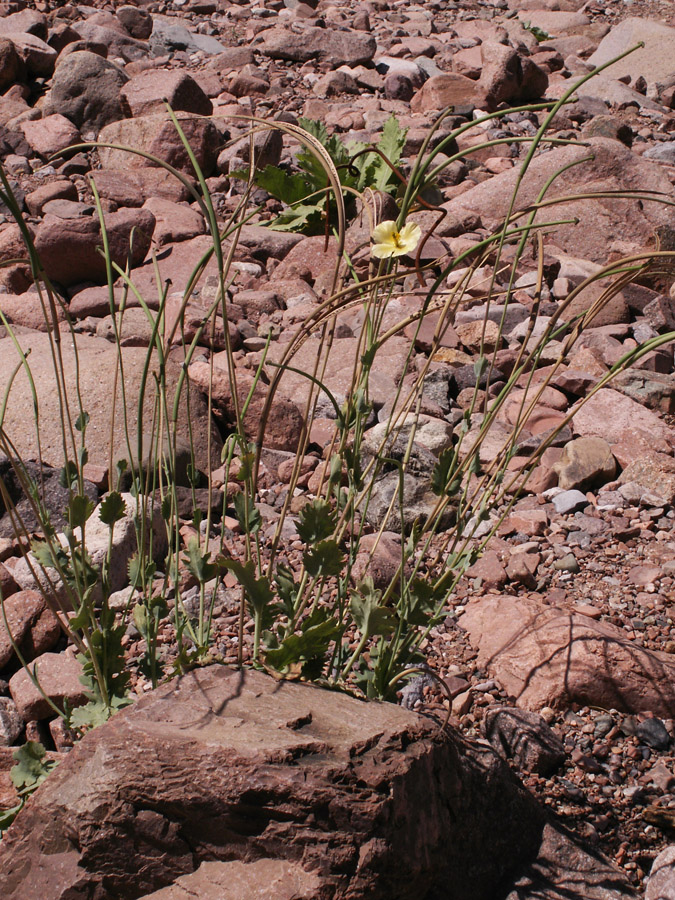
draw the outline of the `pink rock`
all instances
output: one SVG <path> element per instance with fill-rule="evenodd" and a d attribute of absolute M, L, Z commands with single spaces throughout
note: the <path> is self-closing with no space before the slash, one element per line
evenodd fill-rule
<path fill-rule="evenodd" d="M 193 175 L 194 170 L 188 154 L 173 123 L 167 113 L 156 113 L 139 117 L 113 122 L 102 129 L 98 138 L 103 143 L 116 144 L 147 152 L 168 163 L 182 172 Z M 177 119 L 201 169 L 207 177 L 211 174 L 215 166 L 217 150 L 221 143 L 221 139 L 214 123 L 209 119 L 187 113 L 178 113 Z M 99 156 L 103 167 L 122 169 L 136 169 L 154 165 L 151 161 L 136 154 L 110 148 L 99 148 Z"/>
<path fill-rule="evenodd" d="M 74 183 L 68 179 L 55 179 L 55 180 L 40 186 L 30 193 L 26 195 L 25 201 L 28 209 L 32 215 L 40 215 L 45 204 L 55 199 L 64 199 L 74 201 L 78 201 L 78 194 L 77 189 Z"/>
<path fill-rule="evenodd" d="M 155 112 L 166 112 L 165 99 L 174 111 L 182 111 L 205 116 L 210 116 L 213 110 L 211 102 L 194 79 L 185 72 L 178 70 L 154 70 L 150 69 L 134 76 L 122 89 L 120 96 L 123 108 L 127 114 L 133 117 L 146 115 Z"/>
<path fill-rule="evenodd" d="M 516 510 L 509 516 L 508 521 L 509 526 L 517 531 L 530 536 L 536 536 L 543 535 L 548 525 L 548 517 L 545 510 L 541 508 L 529 509 Z"/>
<path fill-rule="evenodd" d="M 675 845 L 671 844 L 659 853 L 652 865 L 646 889 L 645 900 L 675 900 Z"/>
<path fill-rule="evenodd" d="M 81 140 L 79 130 L 71 121 L 58 113 L 54 113 L 41 119 L 22 122 L 20 126 L 31 148 L 40 156 L 49 157 L 68 147 L 77 143 Z"/>
<path fill-rule="evenodd" d="M 506 573 L 509 579 L 526 587 L 531 590 L 535 590 L 537 583 L 536 574 L 541 558 L 539 553 L 524 552 L 512 554 L 508 561 L 506 568 Z"/>
<path fill-rule="evenodd" d="M 367 576 L 372 578 L 377 589 L 385 590 L 397 574 L 401 565 L 402 557 L 401 538 L 399 533 L 385 532 L 378 538 L 377 534 L 363 535 L 359 543 L 359 549 L 351 573 L 353 582 L 357 583 Z"/>
<path fill-rule="evenodd" d="M 4 37 L 0 38 L 0 90 L 4 90 L 14 84 L 18 78 L 21 66 L 21 60 L 12 41 Z"/>
<path fill-rule="evenodd" d="M 322 881 L 317 873 L 306 872 L 299 864 L 280 859 L 260 859 L 252 862 L 231 861 L 227 862 L 205 861 L 194 872 L 180 877 L 171 885 L 145 895 L 143 900 L 184 900 L 188 897 L 217 897 L 221 900 L 249 900 L 253 897 L 263 900 L 267 898 L 278 900 L 315 900 Z"/>
<path fill-rule="evenodd" d="M 79 679 L 83 672 L 81 664 L 70 653 L 44 653 L 33 661 L 31 668 L 38 680 L 43 692 L 40 692 L 24 669 L 19 670 L 10 680 L 9 687 L 11 695 L 24 721 L 39 720 L 53 716 L 53 710 L 43 693 L 54 703 L 62 710 L 65 701 L 72 707 L 81 705 L 88 702 L 84 687 Z"/>
<path fill-rule="evenodd" d="M 57 617 L 48 607 L 43 596 L 35 591 L 19 591 L 5 598 L 4 611 L 9 629 L 8 633 L 4 620 L 0 618 L 0 671 L 14 658 L 14 650 L 10 634 L 26 659 L 30 661 L 40 654 L 52 649 L 61 633 Z"/>
<path fill-rule="evenodd" d="M 54 71 L 58 53 L 44 41 L 32 34 L 12 32 L 5 35 L 13 41 L 18 54 L 23 61 L 29 74 L 33 76 L 51 76 Z"/>
<path fill-rule="evenodd" d="M 101 197 L 112 200 L 120 206 L 139 207 L 148 199 L 155 198 L 178 202 L 187 200 L 192 197 L 186 186 L 172 174 L 163 168 L 115 169 L 97 169 L 92 173 L 94 182 Z"/>
<path fill-rule="evenodd" d="M 635 482 L 657 496 L 662 497 L 667 503 L 675 504 L 675 460 L 673 456 L 660 453 L 648 452 L 625 467 L 619 479 L 619 483 Z"/>
<path fill-rule="evenodd" d="M 150 211 L 154 217 L 156 223 L 152 238 L 159 247 L 166 244 L 186 240 L 205 233 L 206 227 L 203 216 L 197 211 L 185 203 L 176 203 L 166 199 L 151 197 L 144 203 L 143 208 Z"/>
<path fill-rule="evenodd" d="M 635 448 L 635 458 L 651 451 L 655 451 L 671 454 L 675 441 L 672 431 L 658 415 L 630 398 L 610 388 L 603 388 L 577 410 L 572 421 L 573 430 L 577 436 L 597 435 L 605 439 L 612 448 L 614 444 L 631 445 Z"/>
<path fill-rule="evenodd" d="M 494 550 L 487 550 L 478 561 L 471 566 L 467 571 L 467 577 L 474 579 L 481 578 L 482 585 L 487 589 L 500 589 L 506 584 L 507 578 L 506 572 L 498 555 Z"/>
<path fill-rule="evenodd" d="M 65 286 L 86 281 L 101 281 L 106 279 L 105 259 L 98 250 L 102 243 L 98 218 L 94 216 L 71 219 L 62 219 L 55 216 L 46 216 L 36 232 L 35 245 L 46 273 L 53 280 Z M 125 265 L 130 248 L 130 240 L 133 232 L 132 266 L 140 265 L 147 253 L 155 226 L 155 218 L 149 210 L 123 208 L 119 211 L 105 216 L 106 231 L 112 259 L 121 266 Z"/>
<path fill-rule="evenodd" d="M 587 147 L 556 148 L 535 158 L 521 184 L 516 203 L 518 209 L 522 209 L 535 200 L 540 190 L 552 175 L 572 163 L 578 162 L 558 177 L 547 194 L 550 200 L 573 193 L 582 182 L 588 191 L 634 189 L 657 191 L 669 195 L 673 188 L 661 167 L 637 156 L 620 142 L 604 138 L 589 138 Z M 622 255 L 634 247 L 636 252 L 649 245 L 656 226 L 669 224 L 671 213 L 657 203 L 639 206 L 638 202 L 605 198 L 592 201 L 574 202 L 556 205 L 556 219 L 578 219 L 578 224 L 562 225 L 555 229 L 555 244 L 570 255 L 606 264 L 608 249 L 621 235 Z M 455 218 L 468 211 L 479 215 L 487 229 L 497 228 L 510 207 L 520 168 L 495 176 L 464 193 L 443 206 Z M 430 78 L 421 91 L 426 91 L 436 78 Z M 580 163 L 582 157 L 587 160 L 590 152 L 594 155 L 591 161 Z M 490 156 L 495 156 L 493 148 L 488 151 Z"/>
<path fill-rule="evenodd" d="M 66 318 L 65 310 L 61 305 L 57 305 L 47 320 L 37 292 L 29 292 L 19 295 L 0 293 L 0 309 L 10 323 L 39 331 L 46 332 L 53 328 L 53 316 L 55 312 L 56 321 L 63 322 Z"/>
<path fill-rule="evenodd" d="M 648 712 L 667 718 L 675 716 L 675 660 L 669 654 L 646 650 L 627 639 L 621 629 L 557 607 L 543 605 L 538 598 L 489 595 L 471 600 L 460 621 L 474 647 L 478 649 L 478 664 L 489 668 L 520 707 L 537 711 L 545 706 L 558 706 L 572 702 L 633 713 Z"/>
<path fill-rule="evenodd" d="M 534 100 L 542 96 L 548 87 L 548 75 L 527 57 L 522 57 L 510 46 L 491 41 L 484 41 L 481 46 L 482 63 L 483 63 L 479 86 L 485 92 L 489 110 L 496 109 L 502 101 L 515 102 Z"/>
<path fill-rule="evenodd" d="M 485 92 L 471 79 L 456 73 L 447 73 L 447 74 L 432 76 L 414 96 L 410 102 L 411 112 L 426 112 L 433 109 L 443 109 L 448 106 L 472 106 L 483 107 L 486 101 Z"/>

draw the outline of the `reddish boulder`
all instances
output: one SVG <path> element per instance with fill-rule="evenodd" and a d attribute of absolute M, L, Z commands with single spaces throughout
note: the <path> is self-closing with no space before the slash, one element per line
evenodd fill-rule
<path fill-rule="evenodd" d="M 34 660 L 31 671 L 39 682 L 40 690 L 33 682 L 26 670 L 22 668 L 9 681 L 10 693 L 19 713 L 25 722 L 53 717 L 54 711 L 50 701 L 62 710 L 66 702 L 70 708 L 86 703 L 88 698 L 84 687 L 80 679 L 83 673 L 82 665 L 71 653 L 45 653 Z"/>
<path fill-rule="evenodd" d="M 473 646 L 478 649 L 478 664 L 491 670 L 520 707 L 536 711 L 544 707 L 574 702 L 606 709 L 613 708 L 633 713 L 648 712 L 667 718 L 675 717 L 675 659 L 668 654 L 644 649 L 627 639 L 621 629 L 557 607 L 544 606 L 537 600 L 525 597 L 489 595 L 471 600 L 460 620 Z"/>
<path fill-rule="evenodd" d="M 160 688 L 85 736 L 32 797 L 0 843 L 0 892 L 5 900 L 39 896 L 44 900 L 65 900 L 78 894 L 105 900 L 134 900 L 196 871 L 205 862 L 245 862 L 267 858 L 300 864 L 318 880 L 312 900 L 374 900 L 446 896 L 451 883 L 453 900 L 488 900 L 521 865 L 536 855 L 543 826 L 543 813 L 489 746 L 439 731 L 439 723 L 391 704 L 364 701 L 307 685 L 276 681 L 259 672 L 214 666 L 194 671 Z"/>
<path fill-rule="evenodd" d="M 100 223 L 97 216 L 87 216 L 65 219 L 52 215 L 46 215 L 36 232 L 35 246 L 45 271 L 50 279 L 66 286 L 89 280 L 99 282 L 106 280 L 106 262 L 99 250 L 102 244 Z M 132 267 L 142 263 L 149 249 L 155 226 L 155 218 L 149 210 L 124 208 L 116 212 L 110 213 L 104 218 L 111 259 L 124 268 L 131 247 L 131 259 Z"/>
<path fill-rule="evenodd" d="M 4 615 L 0 619 L 0 670 L 4 669 L 15 657 L 14 644 L 18 646 L 25 660 L 30 661 L 54 647 L 61 633 L 60 625 L 56 616 L 48 606 L 43 596 L 35 591 L 23 590 L 12 594 L 4 599 Z"/>

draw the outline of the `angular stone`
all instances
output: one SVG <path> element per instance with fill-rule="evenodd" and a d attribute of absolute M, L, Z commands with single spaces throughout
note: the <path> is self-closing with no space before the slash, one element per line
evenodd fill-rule
<path fill-rule="evenodd" d="M 13 699 L 6 697 L 0 697 L 0 746 L 10 746 L 16 743 L 24 728 L 24 722 L 19 714 Z M 0 809 L 2 808 L 1 799 L 0 801 Z"/>
<path fill-rule="evenodd" d="M 135 76 L 121 89 L 121 102 L 126 113 L 132 117 L 142 116 L 155 112 L 166 112 L 165 99 L 174 111 L 182 111 L 210 117 L 213 111 L 212 104 L 196 81 L 185 72 L 178 70 L 147 70 Z"/>
<path fill-rule="evenodd" d="M 394 579 L 401 566 L 402 558 L 401 538 L 400 533 L 384 532 L 380 535 L 376 534 L 367 534 L 360 537 L 358 553 L 351 570 L 351 577 L 356 584 L 367 576 L 372 578 L 376 589 L 386 590 Z"/>
<path fill-rule="evenodd" d="M 632 81 L 641 74 L 648 82 L 664 82 L 673 72 L 672 50 L 675 39 L 675 29 L 660 22 L 644 18 L 630 17 L 615 25 L 601 42 L 596 51 L 588 60 L 589 66 L 597 66 L 605 63 L 642 41 L 644 46 L 612 65 L 609 74 L 616 80 L 628 75 Z"/>
<path fill-rule="evenodd" d="M 55 50 L 37 36 L 30 34 L 13 32 L 15 33 L 6 33 L 6 37 L 11 39 L 19 56 L 23 62 L 29 76 L 36 77 L 50 77 L 54 71 L 58 54 Z"/>
<path fill-rule="evenodd" d="M 417 92 L 410 102 L 411 111 L 419 113 L 435 109 L 443 109 L 448 106 L 463 107 L 484 107 L 486 103 L 486 96 L 484 91 L 471 79 L 456 73 L 448 73 L 431 77 Z"/>
<path fill-rule="evenodd" d="M 368 63 L 374 57 L 376 50 L 376 39 L 370 35 L 354 31 L 308 27 L 297 33 L 281 27 L 274 27 L 263 32 L 262 41 L 258 48 L 263 54 L 272 58 L 305 62 L 314 59 L 334 70 L 342 65 L 355 66 Z"/>
<path fill-rule="evenodd" d="M 565 751 L 561 740 L 539 714 L 528 711 L 508 708 L 489 709 L 484 720 L 485 735 L 493 747 L 501 756 L 513 760 L 520 770 L 547 775 L 559 768 L 565 760 Z"/>
<path fill-rule="evenodd" d="M 170 886 L 146 895 L 140 900 L 250 900 L 254 897 L 258 900 L 316 900 L 321 883 L 319 874 L 306 872 L 296 863 L 283 860 L 264 859 L 251 862 L 232 861 L 228 862 L 204 861 L 193 873 L 181 876 Z"/>
<path fill-rule="evenodd" d="M 628 148 L 618 142 L 604 138 L 590 138 L 590 147 L 569 147 L 553 149 L 534 158 L 520 186 L 515 208 L 523 209 L 536 200 L 538 194 L 549 178 L 569 164 L 587 158 L 590 150 L 594 159 L 573 166 L 556 178 L 546 196 L 551 199 L 574 193 L 583 182 L 585 191 L 624 190 L 654 190 L 669 195 L 672 188 L 661 167 L 637 156 Z M 672 213 L 658 203 L 642 204 L 636 200 L 603 198 L 589 201 L 564 203 L 555 206 L 556 219 L 577 219 L 579 224 L 561 225 L 555 228 L 555 244 L 569 254 L 606 265 L 608 248 L 621 236 L 622 256 L 631 246 L 639 253 L 653 241 L 655 226 L 672 225 Z M 497 227 L 509 210 L 520 169 L 516 166 L 513 170 L 495 176 L 458 196 L 444 206 L 452 217 L 460 217 L 468 211 L 479 215 L 488 230 Z M 536 218 L 542 217 L 551 210 L 542 210 Z M 422 90 L 427 90 L 432 78 Z"/>
<path fill-rule="evenodd" d="M 297 450 L 304 422 L 303 415 L 295 401 L 277 393 L 271 402 L 262 434 L 260 430 L 268 395 L 266 388 L 259 384 L 250 401 L 243 424 L 250 440 L 255 441 L 260 437 L 266 448 L 295 452 Z M 223 362 L 216 357 L 213 373 L 209 363 L 197 360 L 189 366 L 189 375 L 194 385 L 207 394 L 210 386 L 215 412 L 231 423 L 235 421 L 236 413 L 231 388 L 229 374 Z M 237 391 L 240 409 L 246 401 L 250 390 L 253 385 L 253 376 L 248 373 L 237 371 Z"/>
<path fill-rule="evenodd" d="M 105 282 L 107 276 L 105 257 L 98 251 L 102 244 L 100 223 L 97 216 L 85 216 L 65 219 L 52 215 L 46 215 L 36 233 L 35 246 L 46 273 L 54 281 L 66 286 L 87 281 Z M 142 264 L 149 249 L 155 225 L 155 219 L 150 210 L 124 209 L 103 216 L 111 259 L 124 268 L 131 249 L 131 267 Z"/>
<path fill-rule="evenodd" d="M 469 568 L 466 573 L 469 578 L 476 579 L 480 579 L 483 587 L 487 589 L 500 589 L 507 583 L 507 576 L 503 565 L 496 552 L 492 550 L 486 550 L 480 559 Z"/>
<path fill-rule="evenodd" d="M 509 695 L 513 696 L 518 707 L 536 711 L 545 706 L 558 706 L 575 702 L 581 704 L 633 713 L 649 712 L 667 719 L 675 714 L 675 658 L 665 653 L 647 650 L 627 639 L 622 629 L 552 606 L 544 606 L 541 601 L 526 597 L 491 595 L 470 600 L 460 621 L 474 647 L 478 649 L 478 664 L 494 673 Z"/>
<path fill-rule="evenodd" d="M 636 483 L 646 490 L 663 499 L 666 503 L 675 504 L 675 458 L 669 455 L 653 452 L 649 452 L 632 462 L 624 469 L 619 478 L 619 484 Z"/>
<path fill-rule="evenodd" d="M 10 693 L 20 715 L 24 722 L 44 719 L 53 716 L 54 711 L 47 698 L 63 711 L 65 701 L 71 708 L 87 703 L 86 691 L 80 680 L 83 673 L 82 665 L 69 653 L 45 653 L 33 661 L 31 671 L 38 680 L 41 690 L 36 687 L 25 669 L 21 669 L 12 676 L 9 683 Z"/>
<path fill-rule="evenodd" d="M 670 845 L 660 852 L 653 862 L 646 888 L 645 900 L 675 900 L 675 845 Z"/>
<path fill-rule="evenodd" d="M 186 149 L 168 113 L 164 112 L 113 122 L 102 129 L 98 137 L 102 143 L 115 144 L 145 152 L 157 157 L 180 171 L 194 176 L 194 169 Z M 178 113 L 176 117 L 199 166 L 205 176 L 211 175 L 215 166 L 217 151 L 221 138 L 212 120 L 187 113 Z M 135 169 L 153 166 L 152 162 L 141 156 L 123 150 L 100 147 L 99 154 L 102 166 L 115 169 Z"/>
<path fill-rule="evenodd" d="M 481 46 L 482 66 L 479 86 L 486 94 L 488 109 L 493 110 L 503 101 L 514 103 L 538 99 L 545 93 L 548 86 L 548 75 L 528 57 L 522 57 L 513 48 L 491 41 L 484 41 Z"/>
<path fill-rule="evenodd" d="M 163 199 L 175 202 L 185 201 L 191 197 L 187 187 L 174 176 L 163 168 L 113 169 L 101 168 L 92 173 L 94 182 L 101 197 L 113 200 L 120 206 L 139 207 L 149 198 Z"/>
<path fill-rule="evenodd" d="M 576 439 L 565 445 L 560 461 L 554 464 L 553 469 L 558 473 L 558 485 L 562 490 L 578 489 L 582 491 L 589 490 L 603 485 L 614 478 L 617 470 L 616 461 L 612 455 L 610 446 L 604 439 L 599 437 L 589 436 Z"/>
<path fill-rule="evenodd" d="M 0 671 L 15 659 L 14 644 L 18 646 L 22 656 L 27 662 L 53 648 L 61 635 L 61 629 L 57 617 L 48 606 L 44 597 L 35 591 L 21 590 L 4 599 L 4 615 L 0 621 Z M 9 633 L 5 621 L 6 617 Z"/>
<path fill-rule="evenodd" d="M 623 394 L 608 388 L 602 388 L 575 412 L 572 425 L 575 434 L 581 436 L 601 436 L 614 449 L 614 445 L 630 445 L 633 449 L 636 457 L 651 451 L 670 453 L 675 443 L 675 437 L 666 423 L 657 415 Z"/>
<path fill-rule="evenodd" d="M 585 900 L 636 900 L 637 895 L 626 875 L 621 869 L 606 860 L 594 849 L 587 850 L 571 841 L 567 830 L 553 824 L 547 824 L 544 829 L 537 859 L 526 868 L 505 900 L 570 900 L 576 897 Z M 646 900 L 659 900 L 656 896 Z"/>
<path fill-rule="evenodd" d="M 15 83 L 19 75 L 21 65 L 21 61 L 13 42 L 7 38 L 3 37 L 0 40 L 0 90 L 4 91 L 8 87 Z"/>
<path fill-rule="evenodd" d="M 206 225 L 202 214 L 185 203 L 176 203 L 170 200 L 156 197 L 152 197 L 145 201 L 143 208 L 150 211 L 154 217 L 156 223 L 152 238 L 158 246 L 190 239 L 206 232 Z"/>
<path fill-rule="evenodd" d="M 139 896 L 170 884 L 207 862 L 245 862 L 253 859 L 298 860 L 320 880 L 313 900 L 444 895 L 452 883 L 453 899 L 468 900 L 491 896 L 537 850 L 543 826 L 542 812 L 488 745 L 465 741 L 454 733 L 440 734 L 438 723 L 391 704 L 364 703 L 346 695 L 292 682 L 277 682 L 262 673 L 211 666 L 164 685 L 83 738 L 31 799 L 0 844 L 0 889 L 5 900 L 36 896 L 50 900 L 95 890 L 100 900 Z"/>
<path fill-rule="evenodd" d="M 68 119 L 60 113 L 56 113 L 37 120 L 22 122 L 20 126 L 29 144 L 38 155 L 45 157 L 49 157 L 80 141 L 80 133 L 76 126 Z"/>
<path fill-rule="evenodd" d="M 112 385 L 119 381 L 117 349 L 106 340 L 78 334 L 79 384 L 84 409 L 91 416 L 86 438 L 90 463 L 108 468 L 112 428 L 113 462 L 128 456 L 122 409 L 121 388 L 118 383 L 116 398 L 112 393 Z M 23 352 L 31 348 L 30 364 L 37 389 L 41 418 L 40 450 L 44 462 L 60 468 L 64 463 L 58 397 L 54 384 L 54 374 L 48 338 L 42 334 L 25 334 L 18 337 Z M 32 397 L 25 374 L 21 371 L 13 381 L 4 427 L 23 459 L 34 459 L 38 454 L 34 425 L 25 410 L 32 409 Z M 204 422 L 204 426 L 193 430 L 189 427 L 186 397 L 184 393 L 179 404 L 178 435 L 184 440 L 194 439 L 196 466 L 204 472 L 208 464 L 207 447 L 208 427 L 205 404 L 197 391 L 192 388 L 190 398 L 190 414 L 194 421 Z M 122 349 L 131 446 L 137 442 L 138 419 L 137 412 L 141 379 L 147 356 L 146 349 L 129 347 Z M 71 341 L 62 344 L 65 377 L 73 421 L 80 414 L 76 406 L 75 384 L 76 368 Z M 17 362 L 16 350 L 10 338 L 0 339 L 0 383 L 6 383 Z M 141 427 L 150 428 L 155 404 L 155 387 L 146 390 Z M 182 370 L 178 364 L 170 358 L 167 362 L 167 390 L 172 397 Z M 211 434 L 213 466 L 219 465 L 221 441 L 214 429 Z M 149 372 L 157 372 L 157 362 L 152 358 Z M 113 406 L 115 411 L 113 428 Z"/>
<path fill-rule="evenodd" d="M 144 9 L 129 5 L 117 8 L 115 14 L 126 30 L 132 37 L 141 40 L 147 40 L 151 35 L 153 28 L 153 18 L 151 14 Z"/>

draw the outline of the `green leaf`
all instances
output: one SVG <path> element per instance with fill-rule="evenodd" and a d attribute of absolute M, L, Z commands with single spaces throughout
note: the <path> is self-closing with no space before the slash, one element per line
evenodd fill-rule
<path fill-rule="evenodd" d="M 73 494 L 68 503 L 68 508 L 66 511 L 66 517 L 71 528 L 81 528 L 96 508 L 96 504 L 83 494 Z"/>
<path fill-rule="evenodd" d="M 336 620 L 323 609 L 316 609 L 302 624 L 302 633 L 289 635 L 277 649 L 269 649 L 265 654 L 265 664 L 281 672 L 293 667 L 300 666 L 300 673 L 305 676 L 310 668 L 314 677 L 321 673 L 316 663 L 320 663 L 322 669 L 326 654 L 331 644 L 340 638 L 342 629 Z"/>
<path fill-rule="evenodd" d="M 260 528 L 262 523 L 262 519 L 259 511 L 252 500 L 248 497 L 244 491 L 235 495 L 234 500 L 234 504 L 235 514 L 240 526 L 245 533 L 250 534 L 255 534 Z"/>
<path fill-rule="evenodd" d="M 488 367 L 488 359 L 484 356 L 479 356 L 474 363 L 474 372 L 478 382 Z"/>
<path fill-rule="evenodd" d="M 137 586 L 151 581 L 154 576 L 156 569 L 155 563 L 151 560 L 141 559 L 137 551 L 129 560 L 128 567 L 129 581 L 131 586 Z"/>
<path fill-rule="evenodd" d="M 46 759 L 46 750 L 40 742 L 29 741 L 12 754 L 17 763 L 10 771 L 10 777 L 18 792 L 25 795 L 33 791 L 44 781 L 51 770 L 58 764 L 54 761 Z"/>
<path fill-rule="evenodd" d="M 337 515 L 328 502 L 320 497 L 303 507 L 299 515 L 297 527 L 298 534 L 301 540 L 308 545 L 313 545 L 329 537 L 336 527 Z"/>
<path fill-rule="evenodd" d="M 399 164 L 405 144 L 408 129 L 401 127 L 396 117 L 392 115 L 384 125 L 382 135 L 377 147 L 391 164 L 395 166 Z M 399 182 L 389 165 L 378 155 L 374 164 L 374 171 L 372 175 L 372 182 L 366 186 L 377 190 L 388 191 L 393 187 L 398 187 Z"/>
<path fill-rule="evenodd" d="M 255 614 L 261 615 L 275 598 L 271 589 L 269 579 L 265 576 L 256 579 L 256 570 L 254 562 L 250 560 L 245 563 L 232 559 L 226 559 L 222 561 L 222 568 L 231 570 L 244 589 L 247 599 Z"/>
<path fill-rule="evenodd" d="M 368 576 L 358 586 L 357 590 L 352 592 L 352 598 L 350 602 L 350 609 L 355 623 L 361 634 L 370 637 L 378 634 L 383 635 L 390 634 L 397 626 L 397 617 L 395 612 L 380 604 L 382 591 L 374 589 L 373 579 Z"/>
<path fill-rule="evenodd" d="M 309 183 L 305 175 L 297 174 L 290 174 L 278 167 L 268 165 L 261 171 L 255 173 L 255 184 L 281 202 L 290 205 L 298 203 L 318 188 Z M 249 172 L 233 173 L 237 177 L 242 174 L 246 180 Z"/>
<path fill-rule="evenodd" d="M 7 809 L 0 810 L 0 838 L 3 832 L 7 830 L 23 807 L 24 803 L 22 799 L 22 802 L 15 806 Z"/>
<path fill-rule="evenodd" d="M 78 475 L 78 470 L 76 464 L 72 460 L 68 460 L 64 466 L 59 471 L 59 482 L 61 486 L 67 489 L 72 489 L 77 487 Z"/>
<path fill-rule="evenodd" d="M 457 492 L 461 486 L 461 479 L 452 478 L 459 462 L 455 447 L 448 447 L 439 453 L 439 458 L 432 471 L 431 478 L 431 491 L 438 496 L 451 496 Z"/>
<path fill-rule="evenodd" d="M 187 555 L 182 558 L 188 570 L 197 580 L 201 585 L 215 578 L 219 573 L 221 569 L 220 564 L 209 562 L 211 554 L 210 551 L 202 553 L 198 539 L 193 536 L 188 543 Z"/>
<path fill-rule="evenodd" d="M 318 576 L 322 577 L 337 576 L 342 572 L 345 557 L 335 540 L 331 539 L 318 542 L 311 550 L 307 550 L 303 555 L 303 561 L 308 572 L 313 577 Z"/>
<path fill-rule="evenodd" d="M 90 417 L 88 413 L 84 411 L 82 411 L 76 420 L 74 424 L 75 429 L 80 432 L 83 432 L 90 420 Z"/>
<path fill-rule="evenodd" d="M 102 523 L 109 526 L 113 525 L 124 517 L 126 510 L 126 504 L 120 493 L 116 491 L 112 491 L 105 497 L 101 503 L 99 511 L 99 517 Z"/>
<path fill-rule="evenodd" d="M 281 604 L 282 610 L 291 620 L 295 613 L 295 605 L 299 586 L 294 579 L 292 571 L 286 566 L 278 563 L 275 574 L 275 579 L 278 595 L 282 602 Z"/>
<path fill-rule="evenodd" d="M 434 585 L 425 580 L 415 578 L 409 586 L 409 604 L 404 616 L 405 620 L 412 625 L 427 626 L 440 601 L 439 594 Z"/>

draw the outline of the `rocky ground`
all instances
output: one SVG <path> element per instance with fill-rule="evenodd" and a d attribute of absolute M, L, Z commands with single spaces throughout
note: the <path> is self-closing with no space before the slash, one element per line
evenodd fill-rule
<path fill-rule="evenodd" d="M 454 125 L 470 119 L 474 112 L 538 98 L 557 98 L 577 78 L 641 40 L 647 45 L 586 86 L 576 102 L 559 113 L 551 129 L 555 137 L 587 141 L 595 160 L 559 179 L 561 196 L 579 189 L 652 191 L 671 198 L 675 174 L 675 18 L 668 0 L 497 0 L 493 2 L 396 2 L 175 0 L 171 3 L 32 4 L 0 2 L 0 155 L 47 273 L 57 286 L 82 339 L 81 362 L 86 409 L 101 428 L 92 429 L 88 475 L 93 499 L 107 486 L 109 398 L 114 368 L 109 300 L 90 176 L 97 188 L 115 258 L 122 264 L 134 229 L 133 279 L 148 296 L 158 293 L 150 249 L 158 250 L 162 277 L 171 280 L 169 307 L 175 314 L 192 265 L 209 244 L 203 217 L 184 186 L 112 147 L 51 156 L 80 141 L 132 144 L 190 173 L 190 165 L 163 110 L 163 97 L 170 99 L 204 169 L 219 216 L 238 203 L 242 186 L 230 176 L 250 152 L 241 116 L 317 118 L 345 139 L 375 140 L 392 112 L 408 130 L 403 163 L 412 159 L 442 106 L 455 105 Z M 432 631 L 424 651 L 453 695 L 451 723 L 467 736 L 487 737 L 506 754 L 529 789 L 574 833 L 605 854 L 642 891 L 654 859 L 675 837 L 675 380 L 672 344 L 656 349 L 587 404 L 542 459 L 526 490 L 456 591 L 447 620 Z M 281 349 L 328 288 L 333 262 L 322 238 L 269 233 L 256 224 L 280 210 L 277 201 L 260 193 L 261 214 L 243 229 L 236 255 L 230 331 L 242 380 L 252 375 L 270 325 Z M 616 294 L 574 349 L 527 421 L 533 438 L 555 425 L 624 352 L 675 328 L 673 275 L 666 270 Z M 546 239 L 546 287 L 542 317 L 598 266 L 632 253 L 675 247 L 675 218 L 668 206 L 616 198 L 590 206 L 569 201 L 560 211 L 579 221 Z M 516 141 L 535 132 L 537 115 L 510 114 L 489 137 L 514 138 L 455 166 L 439 186 L 446 215 L 428 246 L 430 255 L 456 254 L 488 233 L 505 209 L 525 145 Z M 6 516 L 0 520 L 0 575 L 15 636 L 27 655 L 41 658 L 41 673 L 54 699 L 83 702 L 79 668 L 26 570 Z M 0 309 L 30 356 L 42 408 L 42 461 L 59 467 L 61 450 L 44 323 L 19 234 L 5 204 L 0 222 Z M 14 747 L 30 737 L 64 753 L 70 741 L 22 674 L 5 632 L 0 630 L 0 806 L 17 801 L 8 777 Z M 453 428 L 475 385 L 476 321 L 484 310 L 478 290 L 474 304 L 459 312 L 432 364 L 435 382 L 445 386 L 428 403 L 432 453 L 440 430 Z M 296 384 L 288 379 L 272 412 L 263 472 L 265 524 L 271 528 L 284 502 L 301 421 Z M 522 261 L 508 334 L 496 358 L 505 371 L 523 339 L 532 303 L 534 262 Z M 238 590 L 228 577 L 219 591 L 214 620 L 216 649 L 227 662 L 236 662 Z M 538 714 L 528 724 L 542 735 L 549 725 L 563 749 L 552 759 L 529 755 L 525 725 L 501 728 L 495 710 L 504 706 Z M 4 425 L 25 459 L 37 458 L 35 435 L 26 425 L 28 387 L 17 377 Z M 125 319 L 125 365 L 131 391 L 137 386 L 149 335 L 147 319 L 132 308 Z M 381 361 L 378 402 L 383 407 L 403 377 L 412 331 L 392 341 Z M 338 394 L 360 325 L 358 314 L 346 314 L 326 379 Z M 529 203 L 554 169 L 588 150 L 560 146 L 538 155 L 521 203 Z M 330 423 L 319 419 L 301 483 L 302 495 L 311 497 Z M 422 679 L 403 693 L 407 706 L 440 711 L 446 701 L 431 679 Z M 219 461 L 220 431 L 204 426 L 198 436 L 198 462 Z M 143 647 L 131 624 L 125 642 L 136 692 L 150 687 L 135 665 Z M 7 384 L 17 363 L 10 340 L 0 326 L 0 383 Z M 293 143 L 255 138 L 270 162 L 290 161 Z M 392 300 L 391 315 L 400 318 L 420 305 L 413 288 Z M 205 345 L 189 370 L 194 384 L 204 386 L 211 349 Z M 185 315 L 192 328 L 209 299 L 208 281 Z M 368 234 L 354 227 L 347 239 L 349 252 L 367 254 Z M 233 403 L 219 381 L 213 396 L 225 421 Z M 242 539 L 229 519 L 221 524 L 233 552 Z M 168 621 L 160 637 L 167 660 L 173 652 L 173 633 Z M 416 343 L 417 359 L 426 359 L 430 343 L 422 333 Z M 190 413 L 198 421 L 206 406 L 197 393 Z M 294 532 L 289 534 L 289 560 L 301 549 Z M 301 351 L 299 366 L 311 364 L 312 346 Z M 64 502 L 53 477 L 54 509 Z"/>

